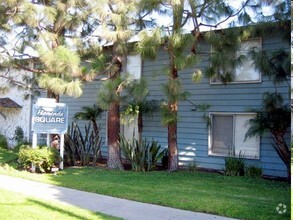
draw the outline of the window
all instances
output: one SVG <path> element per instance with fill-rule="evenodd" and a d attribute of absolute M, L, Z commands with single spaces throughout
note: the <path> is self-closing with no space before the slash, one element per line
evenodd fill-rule
<path fill-rule="evenodd" d="M 254 62 L 250 56 L 248 55 L 251 50 L 257 49 L 261 49 L 261 40 L 259 39 L 252 39 L 248 41 L 246 41 L 241 43 L 239 51 L 236 52 L 231 60 L 231 65 L 228 67 L 222 67 L 227 70 L 225 71 L 220 70 L 218 71 L 218 75 L 211 79 L 211 84 L 220 84 L 223 82 L 222 78 L 228 78 L 227 82 L 232 83 L 254 83 L 261 82 L 261 75 L 260 71 L 255 68 Z M 223 76 L 223 72 L 229 72 L 230 76 Z M 233 64 L 234 57 L 237 61 Z M 238 63 L 238 65 L 235 64 Z M 221 69 L 220 66 L 219 69 Z"/>
<path fill-rule="evenodd" d="M 210 116 L 211 122 L 209 138 L 209 155 L 222 156 L 238 156 L 246 158 L 257 159 L 259 158 L 259 154 L 260 138 L 258 137 L 249 138 L 245 139 L 245 135 L 249 127 L 249 120 L 255 117 L 255 114 L 243 113 L 232 114 L 224 113 L 211 113 Z"/>
<path fill-rule="evenodd" d="M 129 76 L 131 80 L 139 80 L 141 77 L 142 65 L 142 61 L 140 55 L 128 55 L 127 58 L 126 69 L 125 71 Z"/>

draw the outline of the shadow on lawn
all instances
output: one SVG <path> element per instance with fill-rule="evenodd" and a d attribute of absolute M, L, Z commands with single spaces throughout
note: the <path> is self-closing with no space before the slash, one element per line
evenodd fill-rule
<path fill-rule="evenodd" d="M 47 203 L 32 199 L 28 199 L 28 201 L 36 204 L 40 206 L 46 207 L 45 208 L 55 212 L 62 213 L 70 217 L 73 217 L 77 219 L 84 220 L 84 217 L 82 215 L 78 215 L 74 213 L 67 210 L 62 209 L 57 206 L 53 205 L 50 205 L 49 202 Z"/>

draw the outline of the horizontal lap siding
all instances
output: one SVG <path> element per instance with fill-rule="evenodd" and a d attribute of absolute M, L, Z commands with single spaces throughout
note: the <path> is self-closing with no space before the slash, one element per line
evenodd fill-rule
<path fill-rule="evenodd" d="M 179 77 L 181 81 L 183 90 L 191 93 L 187 101 L 180 101 L 179 104 L 178 140 L 179 158 L 181 165 L 187 165 L 195 161 L 198 166 L 213 169 L 224 169 L 224 157 L 208 156 L 208 132 L 207 123 L 203 118 L 205 112 L 194 111 L 195 107 L 194 105 L 209 104 L 210 106 L 206 113 L 213 112 L 245 112 L 251 108 L 260 108 L 263 95 L 264 92 L 274 92 L 274 87 L 271 81 L 268 77 L 262 76 L 262 83 L 241 84 L 219 85 L 211 85 L 209 79 L 204 77 L 200 83 L 196 84 L 191 81 L 192 73 L 197 69 L 204 71 L 209 64 L 207 56 L 202 56 L 201 61 L 194 67 L 179 72 Z M 142 75 L 148 79 L 150 94 L 149 100 L 167 100 L 162 91 L 163 84 L 167 82 L 167 76 L 163 68 L 168 68 L 168 57 L 166 52 L 160 50 L 156 60 L 154 61 L 143 61 L 142 71 Z M 269 136 L 261 137 L 260 160 L 247 160 L 247 163 L 257 164 L 261 164 L 265 175 L 282 176 L 286 176 L 286 168 L 274 149 L 271 144 L 272 140 Z M 67 103 L 69 110 L 69 121 L 72 121 L 74 113 L 80 111 L 82 106 L 92 106 L 97 101 L 97 93 L 99 86 L 99 82 L 95 81 L 84 85 L 83 95 L 79 98 L 71 98 L 66 96 L 62 96 L 60 101 Z M 155 139 L 160 143 L 162 147 L 167 148 L 167 127 L 163 126 L 159 111 L 152 116 L 144 115 L 144 121 L 143 136 L 149 140 Z M 274 37 L 263 40 L 263 49 L 277 50 L 281 48 L 287 48 L 279 37 Z M 101 135 L 103 142 L 103 155 L 107 155 L 106 140 L 106 114 L 103 113 L 102 118 L 97 121 L 101 124 Z M 278 92 L 282 93 L 287 101 L 289 100 L 288 92 L 290 91 L 286 84 L 278 85 Z M 210 47 L 206 43 L 200 42 L 201 52 L 206 52 L 210 51 Z M 82 131 L 87 122 L 79 121 Z"/>
<path fill-rule="evenodd" d="M 204 77 L 200 83 L 196 84 L 191 81 L 191 76 L 195 69 L 201 69 L 203 72 L 208 64 L 207 57 L 202 57 L 203 62 L 198 63 L 196 67 L 180 71 L 179 76 L 184 91 L 188 91 L 190 94 L 187 101 L 180 101 L 178 113 L 179 120 L 178 125 L 178 137 L 179 161 L 181 165 L 188 165 L 195 161 L 198 166 L 213 169 L 224 169 L 225 159 L 226 158 L 208 155 L 208 132 L 207 123 L 203 118 L 205 112 L 195 111 L 195 105 L 206 104 L 211 105 L 206 114 L 213 112 L 247 112 L 250 108 L 260 109 L 262 102 L 263 93 L 275 91 L 272 81 L 267 77 L 263 75 L 261 83 L 218 85 L 211 85 L 209 79 Z M 160 51 L 159 59 L 152 61 L 147 61 L 143 63 L 143 76 L 149 80 L 149 84 L 151 95 L 150 99 L 161 100 L 166 98 L 162 91 L 162 84 L 167 82 L 167 77 L 161 68 L 168 66 L 168 58 L 166 53 Z M 269 136 L 261 137 L 260 160 L 245 160 L 249 164 L 255 164 L 261 166 L 265 175 L 282 176 L 286 176 L 286 168 L 274 149 L 271 144 L 272 140 Z M 154 138 L 160 142 L 162 146 L 167 147 L 167 128 L 162 126 L 160 117 L 145 117 L 143 136 Z M 263 49 L 268 50 L 276 50 L 282 48 L 288 48 L 279 37 L 268 38 L 263 40 Z M 285 100 L 289 100 L 288 92 L 289 88 L 285 83 L 278 86 L 278 92 L 283 94 Z M 201 47 L 202 51 L 209 51 L 210 47 L 205 43 L 201 42 Z"/>
<path fill-rule="evenodd" d="M 93 106 L 97 101 L 97 96 L 100 83 L 99 81 L 94 81 L 90 82 L 84 83 L 83 88 L 83 93 L 80 97 L 76 98 L 73 98 L 65 95 L 60 97 L 60 102 L 66 103 L 68 107 L 68 111 L 69 125 L 74 121 L 74 113 L 82 111 L 82 107 L 87 106 Z M 97 124 L 101 126 L 100 133 L 102 140 L 103 147 L 102 148 L 102 154 L 104 157 L 107 153 L 107 150 L 105 146 L 106 136 L 105 138 L 106 130 L 106 116 L 105 112 L 103 112 L 101 118 L 97 118 Z M 77 123 L 84 135 L 85 127 L 85 126 L 89 124 L 89 121 L 79 120 L 78 119 Z"/>

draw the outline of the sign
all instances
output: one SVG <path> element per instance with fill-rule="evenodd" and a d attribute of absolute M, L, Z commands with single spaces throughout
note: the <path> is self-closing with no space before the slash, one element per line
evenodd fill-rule
<path fill-rule="evenodd" d="M 67 131 L 68 123 L 68 107 L 63 103 L 56 103 L 54 99 L 38 99 L 38 101 L 33 105 L 32 118 L 32 131 L 35 133 L 40 133 L 63 134 Z"/>

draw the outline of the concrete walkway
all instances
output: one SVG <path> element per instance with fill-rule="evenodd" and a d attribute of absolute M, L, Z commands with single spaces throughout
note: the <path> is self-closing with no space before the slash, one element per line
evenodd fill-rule
<path fill-rule="evenodd" d="M 181 210 L 177 209 L 154 205 L 122 199 L 91 193 L 56 186 L 22 179 L 3 175 L 0 175 L 0 188 L 45 200 L 55 201 L 76 206 L 96 212 L 98 212 L 114 216 L 129 220 L 194 220 L 227 220 L 228 218 L 207 214 Z"/>

